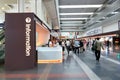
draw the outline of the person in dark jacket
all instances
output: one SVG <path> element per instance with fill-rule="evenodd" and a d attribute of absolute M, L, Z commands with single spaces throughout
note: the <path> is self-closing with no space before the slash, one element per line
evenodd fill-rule
<path fill-rule="evenodd" d="M 110 41 L 108 40 L 107 39 L 106 44 L 108 53 L 109 53 Z"/>
<path fill-rule="evenodd" d="M 84 49 L 84 45 L 82 40 L 80 40 L 80 52 L 84 52 L 85 50 Z"/>

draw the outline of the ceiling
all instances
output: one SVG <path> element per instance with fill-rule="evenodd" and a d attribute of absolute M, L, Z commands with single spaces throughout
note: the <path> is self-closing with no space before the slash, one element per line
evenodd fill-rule
<path fill-rule="evenodd" d="M 69 5 L 74 5 L 73 7 L 69 8 L 61 8 L 59 7 L 59 11 L 60 19 L 61 30 L 66 31 L 64 30 L 69 30 L 69 32 L 72 28 L 72 32 L 74 28 L 74 30 L 83 31 L 83 29 L 85 25 L 85 23 L 89 20 L 91 20 L 89 19 L 93 17 L 91 17 L 98 8 L 99 8 L 101 7 L 93 8 L 86 8 L 82 7 L 84 8 L 78 8 L 80 7 L 73 8 L 74 6 L 85 5 L 85 6 L 90 5 L 100 5 L 104 3 L 105 3 L 106 0 L 59 0 L 59 6 L 65 6 L 63 5 L 71 6 Z M 64 13 L 70 13 L 65 15 L 63 15 L 61 14 Z M 85 14 L 86 13 L 92 13 L 90 14 Z M 83 12 L 84 14 L 82 14 Z"/>
<path fill-rule="evenodd" d="M 51 10 L 48 8 L 52 13 L 53 25 L 54 23 L 54 21 L 59 21 L 54 25 L 58 25 L 60 29 L 60 31 L 65 32 L 69 32 L 73 31 L 75 32 L 77 31 L 82 32 L 95 27 L 99 27 L 102 23 L 104 23 L 108 21 L 108 22 L 115 20 L 119 20 L 120 18 L 120 0 L 44 0 L 47 1 L 54 1 L 54 4 L 50 4 L 48 4 L 52 6 L 51 7 L 54 5 L 55 5 L 55 9 L 56 9 L 55 11 Z M 46 6 L 48 6 L 47 4 Z M 97 4 L 97 8 L 96 6 Z"/>
<path fill-rule="evenodd" d="M 58 8 L 56 8 L 56 4 L 55 0 L 43 0 L 44 5 L 45 3 L 46 8 L 49 13 L 50 17 L 52 21 L 52 25 L 54 29 L 60 29 L 58 28 L 59 24 L 58 17 L 56 9 Z"/>
<path fill-rule="evenodd" d="M 104 24 L 112 22 L 110 21 L 120 20 L 120 0 L 43 0 L 43 1 L 52 20 L 52 23 L 53 29 L 58 29 L 62 32 L 70 32 L 72 31 L 77 32 L 75 31 L 83 32 L 92 28 L 101 26 L 101 24 Z M 0 0 L 0 7 L 2 11 L 2 6 L 4 6 L 5 10 L 8 10 L 13 7 L 9 4 L 17 4 L 17 1 L 19 0 Z M 92 5 L 92 6 L 96 5 L 99 7 L 86 7 L 90 5 Z M 25 0 L 26 3 L 30 1 L 31 0 Z M 75 5 L 73 6 L 71 8 L 71 5 Z M 4 5 L 7 4 L 9 5 Z"/>
<path fill-rule="evenodd" d="M 10 10 L 14 12 L 17 12 L 16 8 L 17 10 L 18 8 L 18 0 L 0 0 L 0 15 L 6 13 L 6 12 L 10 12 Z M 31 0 L 24 0 L 25 3 L 30 3 Z"/>

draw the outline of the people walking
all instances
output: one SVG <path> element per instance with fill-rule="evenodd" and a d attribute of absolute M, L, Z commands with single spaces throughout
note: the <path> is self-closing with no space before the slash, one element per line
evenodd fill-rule
<path fill-rule="evenodd" d="M 101 47 L 104 51 L 103 44 L 98 40 L 101 38 L 96 38 L 95 45 L 94 43 L 95 49 L 95 56 L 97 61 L 99 62 L 101 51 Z"/>
<path fill-rule="evenodd" d="M 108 53 L 109 53 L 110 41 L 108 39 L 106 42 L 106 45 Z"/>
<path fill-rule="evenodd" d="M 84 53 L 82 52 L 84 52 L 84 45 L 82 40 L 80 40 L 80 52 Z"/>
<path fill-rule="evenodd" d="M 79 50 L 80 44 L 78 40 L 76 40 L 74 41 L 75 53 L 77 52 L 79 55 Z"/>
<path fill-rule="evenodd" d="M 67 39 L 66 44 L 66 46 L 68 54 L 69 55 L 71 43 L 69 39 Z"/>
<path fill-rule="evenodd" d="M 62 46 L 62 52 L 64 55 L 65 47 L 65 41 L 63 39 L 61 44 Z"/>
<path fill-rule="evenodd" d="M 49 39 L 48 43 L 48 47 L 53 47 L 53 43 L 51 39 Z"/>

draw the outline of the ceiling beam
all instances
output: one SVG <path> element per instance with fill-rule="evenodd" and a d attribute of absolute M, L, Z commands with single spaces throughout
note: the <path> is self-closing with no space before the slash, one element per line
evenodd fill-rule
<path fill-rule="evenodd" d="M 89 22 L 87 22 L 84 27 L 87 27 L 86 29 L 88 30 L 88 29 L 94 28 L 96 26 L 97 27 L 97 25 L 94 25 L 94 26 L 88 26 L 94 22 L 99 21 L 99 19 L 103 18 L 105 16 L 115 11 L 116 9 L 120 8 L 120 0 L 118 0 L 112 4 L 111 5 L 106 5 L 106 8 L 104 10 L 102 10 L 102 12 L 99 12 L 99 14 L 97 16 L 93 18 Z M 108 19 L 103 21 L 107 21 Z M 100 22 L 99 24 L 101 24 Z M 113 21 L 113 20 L 112 20 Z M 89 27 L 89 28 L 88 27 Z M 91 27 L 91 28 L 90 27 Z"/>
<path fill-rule="evenodd" d="M 57 15 L 58 19 L 57 17 L 58 21 L 59 24 L 58 25 L 60 28 L 60 21 L 59 10 L 59 6 L 58 8 L 59 4 L 59 1 L 58 0 L 54 0 L 55 2 Z"/>
<path fill-rule="evenodd" d="M 117 14 L 107 19 L 102 22 L 100 22 L 92 26 L 87 28 L 85 31 L 92 29 L 96 27 L 98 27 L 104 25 L 107 23 L 110 24 L 111 22 L 111 24 L 115 22 L 118 22 L 120 19 L 120 13 Z M 101 25 L 101 24 L 102 24 L 103 25 Z"/>

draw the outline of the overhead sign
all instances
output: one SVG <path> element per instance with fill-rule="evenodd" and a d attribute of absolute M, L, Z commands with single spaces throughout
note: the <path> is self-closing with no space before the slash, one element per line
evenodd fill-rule
<path fill-rule="evenodd" d="M 99 28 L 95 28 L 90 30 L 86 32 L 86 36 L 89 36 L 98 34 L 102 33 L 102 27 L 97 27 Z"/>

